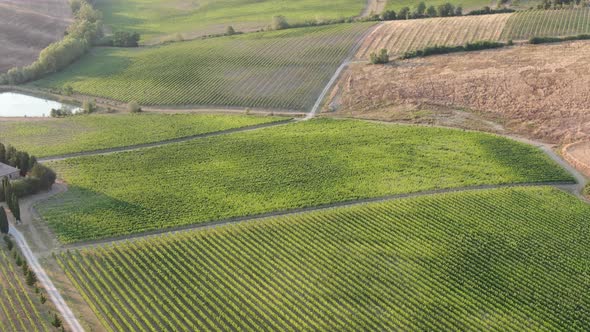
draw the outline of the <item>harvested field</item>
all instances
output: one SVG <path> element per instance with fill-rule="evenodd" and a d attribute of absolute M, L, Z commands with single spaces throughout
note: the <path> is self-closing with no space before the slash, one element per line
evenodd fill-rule
<path fill-rule="evenodd" d="M 435 45 L 461 45 L 467 42 L 479 40 L 499 40 L 506 23 L 512 14 L 496 14 L 498 15 L 475 16 L 440 18 L 400 21 L 389 21 L 378 27 L 364 42 L 357 54 L 357 59 L 367 59 L 371 52 L 376 52 L 383 48 L 388 49 L 390 54 L 401 54 L 405 52 Z"/>
<path fill-rule="evenodd" d="M 4 72 L 13 67 L 27 65 L 35 61 L 40 51 L 50 44 L 62 38 L 71 18 L 71 10 L 66 0 L 0 0 L 0 46 L 0 72 Z"/>
<path fill-rule="evenodd" d="M 590 141 L 582 141 L 566 145 L 562 150 L 562 154 L 565 159 L 571 164 L 587 176 L 590 176 Z"/>
<path fill-rule="evenodd" d="M 338 115 L 367 118 L 386 119 L 388 111 L 394 113 L 400 108 L 421 108 L 428 105 L 467 109 L 502 124 L 507 130 L 556 143 L 567 143 L 590 138 L 590 55 L 590 42 L 586 41 L 539 45 L 527 45 L 488 51 L 436 56 L 397 62 L 390 66 L 354 65 L 343 76 L 332 98 L 331 109 Z"/>

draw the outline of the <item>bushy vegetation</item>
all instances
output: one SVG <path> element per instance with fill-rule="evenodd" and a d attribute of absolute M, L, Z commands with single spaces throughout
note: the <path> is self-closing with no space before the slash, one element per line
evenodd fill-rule
<path fill-rule="evenodd" d="M 324 87 L 359 39 L 372 23 L 334 25 L 308 28 L 291 29 L 216 38 L 171 44 L 155 48 L 131 49 L 120 49 L 104 48 L 93 52 L 64 71 L 34 83 L 39 86 L 52 88 L 60 91 L 71 85 L 76 92 L 110 98 L 126 102 L 136 101 L 142 105 L 203 105 L 302 110 L 309 110 Z"/>
<path fill-rule="evenodd" d="M 570 176 L 536 148 L 492 135 L 455 130 L 375 124 L 358 121 L 330 120 L 313 120 L 260 130 L 214 137 L 138 151 L 101 156 L 75 158 L 49 164 L 69 183 L 69 191 L 38 206 L 38 210 L 63 242 L 73 242 L 230 218 L 366 198 L 434 189 L 490 184 L 571 180 Z"/>
<path fill-rule="evenodd" d="M 470 42 L 460 46 L 432 46 L 417 50 L 411 51 L 404 53 L 401 57 L 402 59 L 406 59 L 424 56 L 453 53 L 456 52 L 470 51 L 474 51 L 488 49 L 498 48 L 506 46 L 505 43 L 490 41 L 478 41 L 474 42 Z"/>
<path fill-rule="evenodd" d="M 98 114 L 58 119 L 27 122 L 0 121 L 0 129 L 3 141 L 41 157 L 140 144 L 161 141 L 248 126 L 285 120 L 286 118 L 233 115 L 189 114 L 145 114 Z"/>
<path fill-rule="evenodd" d="M 102 28 L 102 18 L 101 13 L 94 9 L 90 3 L 86 0 L 70 0 L 74 14 L 75 20 L 68 28 L 66 36 L 61 40 L 50 45 L 41 52 L 37 61 L 30 65 L 20 68 L 14 68 L 10 70 L 5 74 L 0 74 L 0 84 L 19 84 L 31 81 L 42 77 L 48 74 L 56 72 L 64 68 L 79 58 L 88 51 L 96 39 L 101 36 Z"/>
<path fill-rule="evenodd" d="M 468 12 L 466 15 L 484 15 L 495 14 L 508 13 L 512 13 L 516 11 L 516 10 L 509 8 L 495 8 L 493 9 L 488 6 L 485 6 L 484 8 L 477 10 L 473 10 Z"/>
<path fill-rule="evenodd" d="M 580 40 L 586 40 L 590 39 L 590 35 L 588 34 L 581 34 L 579 35 L 572 36 L 558 37 L 534 37 L 529 40 L 529 43 L 533 44 L 537 44 L 550 43 L 567 41 Z"/>
<path fill-rule="evenodd" d="M 362 205 L 261 220 L 76 251 L 62 252 L 57 261 L 110 330 L 183 331 L 235 330 L 309 331 L 460 331 L 537 331 L 541 330 L 570 331 L 583 330 L 590 322 L 583 308 L 590 299 L 584 266 L 588 264 L 588 206 L 569 194 L 550 188 L 518 188 L 445 194 Z"/>
<path fill-rule="evenodd" d="M 372 53 L 371 52 L 370 58 L 370 62 L 373 64 L 385 64 L 389 62 L 389 57 L 387 49 L 381 49 L 379 53 L 380 54 Z"/>
<path fill-rule="evenodd" d="M 23 178 L 15 180 L 9 182 L 5 177 L 0 185 L 0 202 L 4 201 L 8 202 L 9 207 L 14 213 L 14 208 L 19 208 L 15 198 L 34 194 L 42 190 L 46 190 L 50 189 L 56 179 L 56 175 L 52 170 L 45 166 L 38 163 L 36 157 L 30 156 L 27 152 L 19 151 L 11 145 L 6 146 L 0 142 L 0 163 L 7 164 L 20 170 L 20 174 Z"/>

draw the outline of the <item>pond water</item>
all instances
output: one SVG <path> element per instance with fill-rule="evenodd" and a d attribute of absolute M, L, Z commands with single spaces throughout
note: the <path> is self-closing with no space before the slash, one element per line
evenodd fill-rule
<path fill-rule="evenodd" d="M 50 115 L 51 109 L 59 109 L 64 108 L 72 110 L 74 113 L 80 109 L 70 105 L 63 104 L 59 102 L 12 92 L 0 92 L 0 117 L 49 117 Z"/>

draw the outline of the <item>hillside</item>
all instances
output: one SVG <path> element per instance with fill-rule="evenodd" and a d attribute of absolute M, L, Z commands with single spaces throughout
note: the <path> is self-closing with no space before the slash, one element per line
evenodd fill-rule
<path fill-rule="evenodd" d="M 61 0 L 0 0 L 0 46 L 0 73 L 5 72 L 11 68 L 30 64 L 36 60 L 40 51 L 51 43 L 61 39 L 70 23 L 72 13 L 67 1 Z"/>

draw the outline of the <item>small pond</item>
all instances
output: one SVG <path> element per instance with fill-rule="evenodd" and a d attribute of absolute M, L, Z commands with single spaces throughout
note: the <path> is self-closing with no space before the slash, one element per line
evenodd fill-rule
<path fill-rule="evenodd" d="M 74 113 L 80 109 L 70 105 L 63 104 L 59 102 L 12 92 L 0 92 L 0 117 L 49 117 L 52 109 L 69 109 Z"/>

